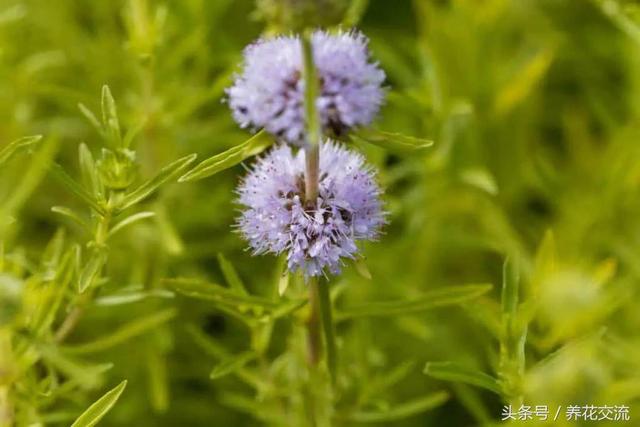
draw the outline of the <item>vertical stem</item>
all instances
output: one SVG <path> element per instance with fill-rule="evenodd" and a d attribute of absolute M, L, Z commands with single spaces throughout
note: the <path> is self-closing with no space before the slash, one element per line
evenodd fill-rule
<path fill-rule="evenodd" d="M 319 151 L 322 135 L 320 119 L 316 104 L 319 91 L 319 83 L 316 69 L 314 64 L 312 47 L 311 43 L 312 33 L 306 30 L 302 38 L 302 49 L 304 66 L 303 73 L 305 86 L 304 102 L 306 125 L 306 141 L 305 156 L 306 162 L 305 185 L 305 195 L 307 203 L 311 203 L 315 204 L 318 194 L 319 168 Z"/>
<path fill-rule="evenodd" d="M 333 382 L 335 383 L 336 379 L 337 359 L 336 345 L 335 342 L 334 326 L 332 318 L 331 301 L 329 291 L 329 284 L 325 282 L 326 283 L 319 283 L 319 298 L 320 314 L 325 340 L 327 361 L 327 365 Z"/>
<path fill-rule="evenodd" d="M 322 352 L 321 323 L 320 324 L 319 283 L 318 278 L 312 277 L 308 280 L 310 313 L 307 322 L 308 348 L 308 361 L 311 366 L 316 366 L 320 360 Z"/>
<path fill-rule="evenodd" d="M 311 30 L 306 30 L 302 38 L 302 51 L 304 66 L 303 72 L 305 92 L 304 97 L 304 104 L 306 124 L 305 159 L 306 163 L 305 178 L 305 209 L 316 209 L 319 192 L 319 180 L 320 148 L 322 137 L 321 121 L 316 102 L 319 92 L 319 82 L 313 56 Z M 333 338 L 333 327 L 331 319 L 331 304 L 328 292 L 328 283 L 320 283 L 319 277 L 312 277 L 308 280 L 310 313 L 307 325 L 308 330 L 309 360 L 312 369 L 310 373 L 313 379 L 310 384 L 316 383 L 319 373 L 316 369 L 322 354 L 323 343 L 321 333 L 323 328 L 327 351 L 327 365 L 333 381 L 335 377 L 335 342 Z M 331 425 L 330 417 L 317 407 L 318 402 L 314 400 L 309 402 L 310 417 L 312 421 L 311 425 Z M 316 387 L 312 385 L 311 392 Z"/>
<path fill-rule="evenodd" d="M 306 124 L 306 135 L 305 158 L 306 162 L 305 179 L 305 203 L 314 207 L 317 202 L 319 179 L 319 150 L 321 134 L 320 121 L 316 105 L 318 90 L 318 82 L 316 69 L 314 65 L 310 31 L 306 31 L 302 38 L 302 50 L 304 66 L 303 73 L 305 86 L 304 101 Z M 320 331 L 320 310 L 319 283 L 317 277 L 312 277 L 308 280 L 310 313 L 307 323 L 308 332 L 309 362 L 312 366 L 318 365 L 322 351 L 322 341 Z"/>
<path fill-rule="evenodd" d="M 503 270 L 503 282 L 501 303 L 502 307 L 502 330 L 500 341 L 499 377 L 502 383 L 503 395 L 504 400 L 517 407 L 523 404 L 523 396 L 522 385 L 525 368 L 525 348 L 527 333 L 527 325 L 523 322 L 518 313 L 520 285 L 519 271 L 517 263 L 506 259 Z"/>
<path fill-rule="evenodd" d="M 12 427 L 12 420 L 13 416 L 11 404 L 9 400 L 9 386 L 0 386 L 0 427 Z"/>
<path fill-rule="evenodd" d="M 0 328 L 0 427 L 11 427 L 13 424 L 13 408 L 10 399 L 10 391 L 12 371 L 11 334 L 8 328 Z"/>

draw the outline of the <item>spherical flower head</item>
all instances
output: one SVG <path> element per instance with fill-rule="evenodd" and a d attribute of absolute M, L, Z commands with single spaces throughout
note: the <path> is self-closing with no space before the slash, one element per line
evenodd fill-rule
<path fill-rule="evenodd" d="M 305 202 L 304 175 L 305 165 L 304 150 L 294 154 L 291 147 L 284 144 L 276 147 L 267 155 L 259 160 L 242 182 L 238 190 L 240 203 L 244 209 L 238 221 L 239 228 L 255 254 L 287 254 L 288 267 L 290 271 L 302 270 L 306 277 L 340 273 L 344 258 L 354 259 L 358 252 L 357 241 L 377 239 L 385 219 L 380 198 L 381 191 L 375 180 L 374 170 L 366 164 L 363 156 L 328 140 L 320 149 L 319 194 L 315 203 Z"/>
<path fill-rule="evenodd" d="M 300 37 L 282 37 L 260 40 L 246 48 L 244 54 L 244 68 L 232 87 L 227 90 L 228 100 L 235 119 L 241 126 L 256 129 L 263 128 L 283 140 L 300 146 L 304 146 L 304 95 L 303 62 Z M 386 75 L 377 65 L 370 61 L 367 38 L 358 32 L 341 32 L 333 34 L 317 30 L 312 37 L 312 50 L 320 84 L 320 91 L 317 104 L 325 134 L 339 136 L 351 128 L 370 124 L 378 112 L 384 97 L 383 83 Z"/>

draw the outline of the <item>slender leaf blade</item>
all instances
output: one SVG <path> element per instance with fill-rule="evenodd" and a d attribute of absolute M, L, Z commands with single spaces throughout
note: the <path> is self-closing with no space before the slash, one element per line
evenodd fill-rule
<path fill-rule="evenodd" d="M 91 427 L 96 425 L 111 409 L 115 404 L 123 392 L 128 382 L 124 380 L 117 386 L 108 392 L 95 402 L 82 414 L 76 420 L 71 427 Z"/>
<path fill-rule="evenodd" d="M 78 281 L 78 289 L 79 293 L 83 293 L 88 289 L 93 286 L 99 277 L 102 270 L 107 261 L 107 253 L 105 249 L 101 248 L 94 248 L 88 261 L 83 268 Z"/>
<path fill-rule="evenodd" d="M 447 362 L 429 362 L 426 364 L 423 373 L 437 379 L 455 382 L 459 382 L 476 386 L 489 390 L 497 394 L 501 394 L 501 387 L 499 381 L 495 378 L 485 373 L 465 367 L 453 362 L 445 361 Z"/>
<path fill-rule="evenodd" d="M 248 294 L 244 285 L 236 270 L 231 262 L 227 260 L 225 256 L 221 253 L 218 253 L 218 261 L 221 269 L 226 281 L 232 289 L 241 294 L 246 295 Z"/>
<path fill-rule="evenodd" d="M 61 183 L 74 195 L 82 200 L 99 213 L 104 214 L 104 209 L 94 197 L 79 183 L 69 176 L 59 164 L 55 163 L 51 165 L 50 170 L 56 179 Z"/>
<path fill-rule="evenodd" d="M 238 164 L 249 157 L 259 154 L 273 144 L 273 139 L 264 131 L 260 131 L 247 141 L 224 152 L 213 156 L 201 162 L 191 170 L 178 179 L 179 182 L 186 182 L 198 180 L 206 178 Z"/>
<path fill-rule="evenodd" d="M 388 132 L 368 129 L 361 129 L 351 135 L 351 139 L 356 142 L 362 142 L 372 144 L 395 152 L 404 153 L 408 153 L 423 150 L 432 146 L 434 141 L 427 139 L 404 135 L 399 133 Z"/>
<path fill-rule="evenodd" d="M 389 301 L 374 301 L 340 310 L 336 316 L 336 320 L 342 320 L 359 317 L 372 317 L 411 314 L 444 306 L 461 304 L 474 299 L 486 293 L 492 289 L 492 285 L 488 284 L 482 284 L 478 285 L 468 285 L 439 289 L 424 293 L 421 297 L 407 300 Z"/>
<path fill-rule="evenodd" d="M 449 399 L 449 394 L 443 391 L 439 391 L 408 402 L 392 405 L 390 409 L 381 411 L 358 411 L 350 414 L 350 420 L 356 422 L 365 423 L 369 423 L 373 422 L 378 423 L 385 422 L 385 423 L 399 420 L 419 414 L 442 405 Z"/>
<path fill-rule="evenodd" d="M 31 146 L 36 143 L 42 139 L 42 135 L 35 135 L 21 138 L 10 143 L 0 151 L 0 165 L 2 165 L 12 157 L 18 151 Z"/>
<path fill-rule="evenodd" d="M 128 194 L 123 199 L 119 207 L 120 210 L 124 210 L 143 200 L 157 190 L 162 185 L 173 178 L 178 175 L 190 164 L 197 158 L 197 154 L 192 154 L 181 158 L 164 167 L 155 177 L 144 183 Z"/>
<path fill-rule="evenodd" d="M 225 359 L 220 363 L 213 368 L 210 374 L 210 379 L 215 380 L 235 372 L 250 362 L 257 358 L 256 352 L 252 351 L 248 351 L 242 353 L 238 355 L 234 355 L 230 357 Z"/>
<path fill-rule="evenodd" d="M 174 318 L 177 313 L 175 309 L 169 308 L 135 320 L 119 328 L 110 334 L 101 337 L 94 341 L 83 344 L 65 347 L 63 351 L 73 354 L 82 354 L 98 352 L 113 347 L 156 328 Z"/>
<path fill-rule="evenodd" d="M 249 295 L 242 295 L 222 286 L 212 283 L 208 283 L 193 279 L 175 278 L 177 279 L 166 279 L 165 282 L 174 290 L 184 295 L 199 299 L 226 304 L 231 306 L 246 305 L 271 310 L 278 308 L 278 303 L 265 298 Z"/>

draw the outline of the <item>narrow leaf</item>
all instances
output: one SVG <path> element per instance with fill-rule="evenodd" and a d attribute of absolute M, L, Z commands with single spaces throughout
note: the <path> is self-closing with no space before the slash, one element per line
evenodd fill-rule
<path fill-rule="evenodd" d="M 237 355 L 235 355 L 224 360 L 219 364 L 214 367 L 210 374 L 210 379 L 215 380 L 232 373 L 243 367 L 257 357 L 256 353 L 252 351 L 248 351 Z"/>
<path fill-rule="evenodd" d="M 115 404 L 126 387 L 127 381 L 125 380 L 104 395 L 94 403 L 73 423 L 71 427 L 91 427 L 96 425 L 109 411 Z"/>
<path fill-rule="evenodd" d="M 492 285 L 488 284 L 482 284 L 480 285 L 472 285 L 458 286 L 434 290 L 426 293 L 422 296 L 418 298 L 407 300 L 370 302 L 338 311 L 336 318 L 338 321 L 356 317 L 401 315 L 410 314 L 432 309 L 439 307 L 464 303 L 476 298 L 486 293 L 492 289 Z"/>
<path fill-rule="evenodd" d="M 114 225 L 109 232 L 109 236 L 112 236 L 122 229 L 130 225 L 142 220 L 153 217 L 157 214 L 153 213 L 155 212 L 146 211 L 140 212 L 129 216 Z"/>
<path fill-rule="evenodd" d="M 119 207 L 120 210 L 124 210 L 133 205 L 143 200 L 159 188 L 163 184 L 172 179 L 180 173 L 191 163 L 196 159 L 197 154 L 191 154 L 180 159 L 164 167 L 160 172 L 160 173 L 150 180 L 144 183 L 124 197 Z"/>
<path fill-rule="evenodd" d="M 364 423 L 367 422 L 386 423 L 399 420 L 422 413 L 442 405 L 449 399 L 449 394 L 443 391 L 439 391 L 420 398 L 403 403 L 392 405 L 389 410 L 379 411 L 360 411 L 352 413 L 349 417 L 351 421 Z"/>
<path fill-rule="evenodd" d="M 222 253 L 218 253 L 218 261 L 226 281 L 232 289 L 240 294 L 247 295 L 247 292 L 245 287 L 236 270 L 230 262 L 226 259 Z"/>
<path fill-rule="evenodd" d="M 101 184 L 94 159 L 86 144 L 83 143 L 79 145 L 79 162 L 84 185 L 89 189 L 96 200 L 100 200 L 102 197 L 102 191 Z"/>
<path fill-rule="evenodd" d="M 200 348 L 208 355 L 215 358 L 223 360 L 232 356 L 229 351 L 211 337 L 192 325 L 188 325 L 186 331 Z M 236 375 L 246 383 L 259 390 L 265 390 L 268 386 L 264 379 L 258 376 L 245 366 L 246 367 L 240 367 L 233 372 Z"/>
<path fill-rule="evenodd" d="M 42 139 L 42 135 L 35 135 L 21 138 L 10 143 L 7 146 L 0 150 L 0 165 L 4 164 L 7 161 L 18 151 L 25 148 L 29 147 L 36 143 Z"/>
<path fill-rule="evenodd" d="M 403 153 L 411 152 L 425 149 L 433 145 L 433 141 L 421 138 L 395 133 L 366 129 L 361 129 L 351 135 L 351 139 L 357 142 L 363 142 L 371 144 L 393 151 Z"/>
<path fill-rule="evenodd" d="M 519 300 L 519 275 L 518 270 L 514 263 L 508 259 L 504 262 L 503 271 L 503 278 L 502 295 L 501 299 L 502 303 L 502 312 L 506 315 L 515 316 Z"/>
<path fill-rule="evenodd" d="M 81 217 L 81 216 L 71 209 L 61 206 L 55 206 L 51 208 L 52 212 L 62 215 L 70 219 L 76 224 L 86 231 L 90 231 L 90 227 Z"/>
<path fill-rule="evenodd" d="M 429 362 L 425 365 L 424 372 L 425 374 L 437 379 L 455 382 L 460 382 L 484 388 L 497 394 L 501 394 L 501 388 L 497 379 L 487 374 L 461 366 L 453 362 Z"/>
<path fill-rule="evenodd" d="M 65 185 L 69 191 L 86 203 L 99 213 L 104 214 L 104 209 L 98 202 L 84 187 L 69 176 L 59 164 L 55 163 L 51 165 L 50 170 L 58 181 Z"/>
<path fill-rule="evenodd" d="M 135 303 L 150 298 L 162 298 L 169 299 L 174 297 L 174 293 L 170 291 L 162 289 L 152 289 L 133 292 L 125 292 L 96 298 L 95 303 L 96 305 L 105 306 L 112 306 Z"/>
<path fill-rule="evenodd" d="M 290 282 L 290 271 L 286 270 L 282 272 L 283 273 L 279 276 L 278 285 L 278 294 L 279 296 L 283 296 L 289 286 Z"/>
<path fill-rule="evenodd" d="M 81 354 L 99 352 L 120 344 L 154 329 L 175 317 L 177 313 L 175 309 L 171 308 L 143 317 L 137 319 L 119 328 L 110 334 L 88 343 L 72 346 L 65 347 L 63 351 L 73 354 Z"/>
<path fill-rule="evenodd" d="M 113 146 L 123 148 L 119 123 L 115 101 L 108 86 L 104 85 L 102 89 L 102 97 L 101 101 L 103 126 Z"/>
<path fill-rule="evenodd" d="M 262 297 L 247 295 L 241 295 L 231 290 L 219 285 L 211 283 L 206 283 L 192 279 L 183 279 L 168 279 L 164 281 L 173 289 L 182 294 L 199 299 L 210 301 L 223 303 L 231 306 L 246 305 L 260 308 L 270 310 L 276 309 L 279 305 L 275 302 Z"/>
<path fill-rule="evenodd" d="M 179 182 L 184 182 L 197 180 L 209 177 L 215 174 L 238 164 L 247 158 L 256 155 L 260 153 L 273 144 L 273 140 L 265 131 L 261 131 L 243 143 L 228 150 L 203 161 L 187 173 L 180 177 Z"/>
<path fill-rule="evenodd" d="M 77 105 L 80 111 L 91 124 L 95 127 L 98 132 L 103 133 L 103 129 L 101 124 L 93 112 L 87 107 L 83 104 L 82 103 L 78 103 Z"/>
<path fill-rule="evenodd" d="M 107 254 L 105 250 L 100 248 L 94 248 L 91 253 L 91 257 L 82 270 L 78 283 L 78 289 L 79 293 L 83 293 L 88 289 L 94 285 L 100 274 L 107 260 Z"/>

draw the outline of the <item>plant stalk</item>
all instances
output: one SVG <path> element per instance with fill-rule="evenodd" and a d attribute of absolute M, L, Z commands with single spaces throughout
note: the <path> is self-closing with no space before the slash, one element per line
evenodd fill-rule
<path fill-rule="evenodd" d="M 11 427 L 13 424 L 13 407 L 10 398 L 10 393 L 12 372 L 11 331 L 7 328 L 0 328 L 0 427 Z"/>
<path fill-rule="evenodd" d="M 329 290 L 329 285 L 327 281 L 323 283 L 318 283 L 319 302 L 320 314 L 325 341 L 327 362 L 327 366 L 333 383 L 336 381 L 337 359 L 337 353 L 335 339 L 334 326 L 332 316 L 332 308 Z"/>
<path fill-rule="evenodd" d="M 304 104 L 306 123 L 306 135 L 305 158 L 306 162 L 305 181 L 305 196 L 307 204 L 315 204 L 318 196 L 319 176 L 319 152 L 322 136 L 322 132 L 320 118 L 316 103 L 319 91 L 319 83 L 317 73 L 314 62 L 311 41 L 311 31 L 306 31 L 302 38 L 302 46 L 304 66 L 303 74 L 305 86 L 304 100 Z"/>
<path fill-rule="evenodd" d="M 323 344 L 321 335 L 320 306 L 319 281 L 317 277 L 311 277 L 308 281 L 307 285 L 309 289 L 309 303 L 310 311 L 306 326 L 307 326 L 308 358 L 308 363 L 312 366 L 317 366 L 321 358 L 323 348 Z"/>

